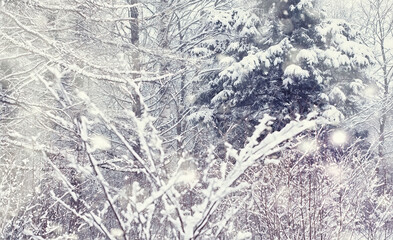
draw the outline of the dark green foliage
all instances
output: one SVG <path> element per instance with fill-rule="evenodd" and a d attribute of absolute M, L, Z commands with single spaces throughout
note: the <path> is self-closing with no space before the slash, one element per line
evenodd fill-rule
<path fill-rule="evenodd" d="M 226 37 L 221 40 L 212 41 L 208 40 L 202 41 L 200 47 L 206 47 L 210 54 L 211 62 L 210 67 L 214 68 L 218 66 L 220 70 L 202 76 L 205 87 L 199 88 L 200 92 L 196 103 L 213 109 L 215 121 L 219 132 L 225 133 L 237 123 L 244 123 L 241 129 L 244 137 L 251 132 L 255 122 L 265 113 L 275 116 L 278 120 L 273 127 L 277 130 L 284 126 L 289 120 L 305 116 L 314 110 L 324 115 L 332 121 L 341 121 L 344 112 L 349 115 L 357 111 L 357 104 L 359 104 L 359 91 L 363 87 L 360 73 L 361 69 L 369 65 L 371 61 L 370 54 L 359 44 L 355 42 L 355 35 L 345 22 L 324 21 L 318 12 L 314 10 L 312 1 L 289 0 L 291 1 L 271 1 L 259 5 L 265 9 L 265 15 L 258 17 L 252 13 L 239 11 L 215 13 L 213 20 L 206 24 L 220 31 Z"/>

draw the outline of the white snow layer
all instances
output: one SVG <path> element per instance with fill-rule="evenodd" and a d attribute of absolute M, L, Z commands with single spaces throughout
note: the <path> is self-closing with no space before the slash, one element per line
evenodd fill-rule
<path fill-rule="evenodd" d="M 294 64 L 290 64 L 292 65 L 287 66 L 284 72 L 285 77 L 286 76 L 289 76 L 301 78 L 305 78 L 309 77 L 309 73 L 308 71 L 303 69 L 299 66 Z"/>

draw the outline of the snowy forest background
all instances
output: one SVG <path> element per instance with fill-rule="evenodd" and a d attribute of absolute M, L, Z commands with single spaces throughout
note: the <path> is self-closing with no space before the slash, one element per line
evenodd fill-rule
<path fill-rule="evenodd" d="M 333 239 L 393 239 L 393 126 L 392 122 L 393 104 L 392 86 L 393 52 L 393 0 L 249 0 L 0 0 L 0 239 L 310 239 L 328 240 Z"/>

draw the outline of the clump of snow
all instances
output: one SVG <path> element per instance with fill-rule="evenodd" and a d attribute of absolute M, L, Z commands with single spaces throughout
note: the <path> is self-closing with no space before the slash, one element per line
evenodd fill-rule
<path fill-rule="evenodd" d="M 266 158 L 264 162 L 264 164 L 268 165 L 269 164 L 277 165 L 281 162 L 280 161 L 279 159 L 271 158 Z"/>
<path fill-rule="evenodd" d="M 330 99 L 329 98 L 327 94 L 323 93 L 321 93 L 319 97 L 323 100 L 329 102 Z"/>
<path fill-rule="evenodd" d="M 109 140 L 105 137 L 101 135 L 95 135 L 90 138 L 91 149 L 92 151 L 99 150 L 108 150 L 111 148 L 111 144 Z"/>
<path fill-rule="evenodd" d="M 340 88 L 336 87 L 334 87 L 330 93 L 329 96 L 330 99 L 337 102 L 345 102 L 347 99 L 346 95 L 344 93 Z"/>
<path fill-rule="evenodd" d="M 118 237 L 122 237 L 123 235 L 123 231 L 121 229 L 117 228 L 112 228 L 110 231 L 110 232 L 112 236 L 117 238 Z"/>
<path fill-rule="evenodd" d="M 230 98 L 234 93 L 232 90 L 225 89 L 223 90 L 216 95 L 216 96 L 212 98 L 211 102 L 212 104 L 216 104 L 222 102 L 224 102 Z"/>
<path fill-rule="evenodd" d="M 337 51 L 332 48 L 330 48 L 328 49 L 319 53 L 320 57 L 324 59 L 323 63 L 328 67 L 332 67 L 337 68 L 339 67 L 341 63 L 340 60 L 343 61 L 345 60 L 340 57 L 342 56 L 340 52 Z"/>
<path fill-rule="evenodd" d="M 194 103 L 196 100 L 197 99 L 195 95 L 191 94 L 188 94 L 185 98 L 185 102 L 190 104 L 194 104 Z"/>
<path fill-rule="evenodd" d="M 301 78 L 305 78 L 309 77 L 309 73 L 308 71 L 303 69 L 299 66 L 294 64 L 290 64 L 292 65 L 287 66 L 284 72 L 284 76 L 291 76 Z"/>
<path fill-rule="evenodd" d="M 229 66 L 237 61 L 236 60 L 236 59 L 230 56 L 226 56 L 220 55 L 216 58 L 218 58 L 220 66 L 225 67 Z"/>
<path fill-rule="evenodd" d="M 357 66 L 364 67 L 368 66 L 369 62 L 367 58 L 363 56 L 357 55 L 355 55 L 353 59 L 353 61 L 356 67 Z"/>
<path fill-rule="evenodd" d="M 289 85 L 293 84 L 293 80 L 290 78 L 285 78 L 283 81 L 283 86 L 286 88 L 288 88 L 288 84 Z"/>
<path fill-rule="evenodd" d="M 267 54 L 270 56 L 279 56 L 284 54 L 284 51 L 286 51 L 290 49 L 292 47 L 289 40 L 286 38 L 284 38 L 279 44 L 271 46 L 267 51 Z"/>
<path fill-rule="evenodd" d="M 350 87 L 352 90 L 354 94 L 360 94 L 365 87 L 364 86 L 363 82 L 359 79 L 355 79 L 354 81 L 350 83 Z"/>
<path fill-rule="evenodd" d="M 238 42 L 231 42 L 228 46 L 227 50 L 230 51 L 234 51 L 239 49 L 240 47 L 240 43 Z"/>
<path fill-rule="evenodd" d="M 344 119 L 344 115 L 336 108 L 333 106 L 329 106 L 329 108 L 322 113 L 322 116 L 327 119 L 330 123 L 331 124 L 338 124 Z"/>
<path fill-rule="evenodd" d="M 201 110 L 190 114 L 187 118 L 188 121 L 193 122 L 197 122 L 202 121 L 206 123 L 211 122 L 213 119 L 213 110 L 206 107 L 202 107 Z"/>
<path fill-rule="evenodd" d="M 198 183 L 199 179 L 199 175 L 196 169 L 186 169 L 181 171 L 179 176 L 177 180 L 180 184 L 181 183 L 185 184 L 192 188 L 193 187 Z"/>
<path fill-rule="evenodd" d="M 251 239 L 252 237 L 252 233 L 248 232 L 239 231 L 237 235 L 236 234 L 236 239 L 238 240 L 242 240 Z"/>
<path fill-rule="evenodd" d="M 300 50 L 296 57 L 296 60 L 300 62 L 303 61 L 310 65 L 318 63 L 318 58 L 316 52 L 312 50 L 308 49 L 304 49 Z"/>

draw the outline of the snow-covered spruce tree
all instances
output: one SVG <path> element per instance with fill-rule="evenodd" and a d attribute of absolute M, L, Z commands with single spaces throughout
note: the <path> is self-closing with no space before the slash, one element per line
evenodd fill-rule
<path fill-rule="evenodd" d="M 268 113 L 280 119 L 272 128 L 279 129 L 290 119 L 301 117 L 314 110 L 327 117 L 330 121 L 339 122 L 344 116 L 353 114 L 361 103 L 360 95 L 364 87 L 361 70 L 370 65 L 372 56 L 366 47 L 357 42 L 355 33 L 345 21 L 324 20 L 313 5 L 314 1 L 290 0 L 292 1 L 269 1 L 259 5 L 263 11 L 258 16 L 249 10 L 235 9 L 215 10 L 207 14 L 206 26 L 220 33 L 219 37 L 202 41 L 194 53 L 211 59 L 210 66 L 214 70 L 201 76 L 206 88 L 202 89 L 197 102 L 203 111 L 196 112 L 193 117 L 205 120 L 209 118 L 222 137 L 226 134 L 230 141 L 241 146 L 248 134 L 262 114 Z"/>

